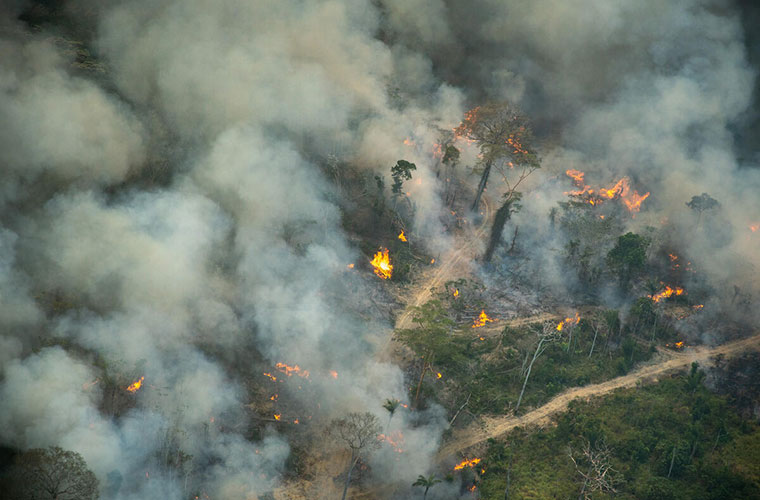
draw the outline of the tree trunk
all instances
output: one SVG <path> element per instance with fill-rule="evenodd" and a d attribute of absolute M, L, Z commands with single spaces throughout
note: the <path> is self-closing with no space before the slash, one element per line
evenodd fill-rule
<path fill-rule="evenodd" d="M 502 233 L 507 222 L 510 218 L 511 214 L 511 207 L 513 200 L 512 198 L 507 198 L 495 214 L 488 245 L 484 257 L 484 262 L 490 262 L 497 245 L 501 240 Z"/>
<path fill-rule="evenodd" d="M 349 485 L 352 471 L 358 461 L 359 456 L 355 457 L 353 451 L 352 451 L 351 461 L 350 466 L 348 470 L 346 479 L 342 496 L 342 500 L 346 499 L 347 492 Z"/>
<path fill-rule="evenodd" d="M 485 164 L 485 168 L 481 177 L 475 199 L 472 206 L 472 211 L 477 211 L 479 206 L 480 200 L 487 183 L 491 168 L 491 161 Z"/>
<path fill-rule="evenodd" d="M 593 352 L 597 338 L 598 332 L 598 328 L 594 328 L 594 336 L 588 357 L 590 359 L 593 353 Z"/>
<path fill-rule="evenodd" d="M 419 382 L 416 391 L 414 402 L 414 407 L 416 408 L 418 404 L 418 400 L 425 373 L 428 366 L 428 362 L 427 361 L 428 356 L 427 354 L 425 358 L 423 361 L 423 365 L 421 374 Z"/>
<path fill-rule="evenodd" d="M 539 351 L 544 341 L 545 340 L 541 339 L 538 344 L 536 350 L 532 359 L 528 367 L 528 370 L 519 396 L 518 401 L 515 408 L 515 413 L 516 415 L 521 403 L 528 380 L 532 370 L 533 365 L 538 356 Z"/>
<path fill-rule="evenodd" d="M 667 478 L 670 478 L 673 468 L 675 459 L 676 451 L 676 445 L 674 445 L 672 455 L 671 461 Z"/>
<path fill-rule="evenodd" d="M 510 459 L 508 464 L 506 482 L 505 493 L 505 497 L 504 495 L 505 500 L 509 500 L 509 493 L 511 481 L 511 470 L 512 464 L 513 454 L 510 454 Z"/>

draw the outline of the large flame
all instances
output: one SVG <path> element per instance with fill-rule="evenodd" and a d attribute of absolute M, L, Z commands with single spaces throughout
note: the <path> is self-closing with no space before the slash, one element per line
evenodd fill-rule
<path fill-rule="evenodd" d="M 556 328 L 557 331 L 562 331 L 566 326 L 568 327 L 576 325 L 580 320 L 579 313 L 575 312 L 575 317 L 568 317 L 563 320 L 559 322 Z"/>
<path fill-rule="evenodd" d="M 635 189 L 631 193 L 630 181 L 628 177 L 623 177 L 610 187 L 602 188 L 595 192 L 589 185 L 585 185 L 584 180 L 585 174 L 579 170 L 569 169 L 564 173 L 573 179 L 573 182 L 580 190 L 564 192 L 568 195 L 581 197 L 585 197 L 587 202 L 593 206 L 597 205 L 605 199 L 621 199 L 623 203 L 629 211 L 634 214 L 640 211 L 642 202 L 650 196 L 649 192 L 640 195 Z"/>
<path fill-rule="evenodd" d="M 139 379 L 127 387 L 126 390 L 132 393 L 134 393 L 140 389 L 144 380 L 145 376 L 141 376 L 140 379 Z"/>
<path fill-rule="evenodd" d="M 666 298 L 673 296 L 679 296 L 685 293 L 684 289 L 681 287 L 676 287 L 674 288 L 668 285 L 666 285 L 665 289 L 661 292 L 654 295 L 648 295 L 652 300 L 657 303 Z"/>
<path fill-rule="evenodd" d="M 370 263 L 374 268 L 374 273 L 383 279 L 389 279 L 392 275 L 393 266 L 390 262 L 389 253 L 388 249 L 386 249 L 377 252 Z"/>
<path fill-rule="evenodd" d="M 465 468 L 466 467 L 473 467 L 478 464 L 482 460 L 479 458 L 474 458 L 472 459 L 466 459 L 454 466 L 454 470 L 461 470 Z"/>
<path fill-rule="evenodd" d="M 472 328 L 476 328 L 484 326 L 487 323 L 496 321 L 496 319 L 489 318 L 485 312 L 483 309 L 475 321 L 472 326 Z"/>

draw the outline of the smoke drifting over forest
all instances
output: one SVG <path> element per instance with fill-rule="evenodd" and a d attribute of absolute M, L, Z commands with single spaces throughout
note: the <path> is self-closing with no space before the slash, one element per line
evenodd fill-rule
<path fill-rule="evenodd" d="M 466 110 L 483 102 L 509 100 L 533 120 L 543 166 L 524 188 L 523 210 L 512 221 L 535 252 L 531 265 L 557 293 L 565 293 L 574 279 L 550 248 L 565 244 L 549 234 L 549 211 L 573 187 L 564 170 L 586 171 L 586 183 L 605 185 L 627 175 L 636 190 L 651 192 L 640 213 L 625 220 L 626 229 L 639 231 L 668 222 L 673 243 L 697 266 L 718 302 L 731 302 L 734 286 L 757 300 L 760 234 L 749 229 L 760 222 L 760 172 L 748 154 L 737 160 L 736 131 L 754 116 L 755 69 L 751 66 L 739 7 L 729 2 L 698 0 L 657 1 L 337 0 L 306 2 L 295 0 L 167 0 L 95 1 L 77 0 L 63 3 L 60 24 L 28 22 L 31 3 L 19 2 L 0 11 L 0 168 L 0 444 L 19 449 L 55 445 L 81 453 L 100 480 L 104 498 L 137 499 L 179 498 L 201 489 L 212 498 L 254 498 L 280 486 L 292 444 L 279 425 L 249 436 L 251 383 L 266 385 L 262 372 L 280 362 L 310 370 L 309 386 L 289 391 L 314 430 L 349 411 L 369 411 L 384 419 L 383 400 L 393 397 L 406 401 L 410 382 L 400 367 L 376 357 L 393 324 L 372 301 L 373 289 L 382 285 L 371 273 L 347 270 L 347 265 L 366 258 L 342 229 L 342 211 L 349 205 L 327 172 L 349 165 L 389 180 L 390 167 L 401 157 L 417 164 L 409 191 L 417 209 L 413 232 L 436 255 L 451 244 L 440 221 L 442 186 L 434 171 L 433 147 L 441 130 L 456 128 Z M 430 469 L 447 419 L 444 410 L 434 406 L 423 413 L 399 412 L 391 428 L 404 431 L 405 454 L 383 449 L 371 459 L 372 475 L 406 485 Z M 146 389 L 135 392 L 114 419 L 103 377 L 117 377 L 124 386 L 144 375 Z M 720 210 L 698 222 L 685 203 L 705 191 L 720 202 Z M 160 466 L 169 450 L 190 454 L 187 476 L 176 477 Z M 93 57 L 77 59 L 73 36 L 83 41 Z M 478 180 L 461 168 L 458 176 L 474 186 Z M 611 290 L 606 300 L 621 301 Z"/>

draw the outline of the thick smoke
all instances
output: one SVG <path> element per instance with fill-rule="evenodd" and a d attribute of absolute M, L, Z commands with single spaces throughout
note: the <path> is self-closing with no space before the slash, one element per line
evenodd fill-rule
<path fill-rule="evenodd" d="M 204 492 L 214 499 L 259 496 L 279 487 L 290 450 L 302 442 L 272 428 L 251 434 L 251 394 L 269 397 L 261 371 L 280 361 L 311 371 L 308 387 L 287 386 L 303 425 L 308 414 L 314 433 L 327 421 L 348 411 L 372 411 L 385 423 L 384 399 L 405 399 L 409 384 L 400 367 L 376 360 L 393 324 L 372 301 L 378 281 L 346 267 L 364 258 L 341 230 L 341 190 L 325 176 L 325 164 L 349 164 L 383 177 L 400 157 L 416 162 L 418 169 L 408 188 L 416 208 L 414 231 L 436 253 L 451 245 L 439 222 L 441 185 L 433 169 L 432 149 L 440 130 L 455 127 L 467 105 L 508 98 L 536 120 L 545 168 L 525 185 L 524 211 L 514 221 L 537 253 L 533 263 L 546 288 L 564 287 L 568 276 L 556 257 L 546 215 L 569 186 L 562 173 L 569 167 L 584 170 L 601 184 L 627 174 L 637 190 L 652 192 L 641 214 L 625 223 L 635 231 L 669 218 L 675 240 L 720 288 L 734 283 L 751 290 L 757 283 L 757 237 L 747 227 L 760 221 L 757 169 L 741 168 L 735 158 L 732 127 L 751 103 L 754 73 L 746 58 L 741 21 L 730 4 L 704 1 L 645 2 L 457 1 L 139 0 L 100 2 L 67 2 L 62 25 L 74 25 L 101 64 L 96 71 L 75 66 L 56 28 L 7 21 L 0 35 L 0 158 L 4 178 L 0 191 L 0 381 L 2 444 L 19 448 L 56 445 L 81 452 L 100 479 L 104 498 L 183 498 Z M 433 457 L 447 420 L 442 409 L 434 407 L 421 414 L 401 412 L 392 418 L 389 431 L 403 431 L 405 454 L 385 447 L 369 461 L 374 479 L 399 498 L 418 474 L 433 472 Z M 722 210 L 698 227 L 684 202 L 705 191 L 722 202 Z M 123 388 L 144 375 L 145 387 L 127 396 Z M 105 390 L 106 380 L 120 386 L 118 395 Z"/>

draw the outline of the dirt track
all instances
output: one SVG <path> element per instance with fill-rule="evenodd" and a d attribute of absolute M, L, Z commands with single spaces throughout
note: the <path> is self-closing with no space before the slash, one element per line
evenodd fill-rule
<path fill-rule="evenodd" d="M 720 354 L 730 356 L 744 352 L 750 349 L 760 349 L 760 333 L 751 337 L 710 348 L 689 348 L 682 352 L 671 352 L 669 358 L 643 366 L 628 374 L 605 382 L 571 389 L 555 397 L 546 404 L 527 413 L 520 417 L 508 416 L 497 418 L 485 418 L 466 429 L 454 433 L 453 439 L 439 451 L 440 460 L 483 442 L 490 438 L 496 438 L 519 426 L 544 424 L 549 422 L 552 415 L 562 412 L 567 408 L 569 402 L 575 399 L 584 399 L 609 393 L 619 388 L 634 387 L 639 381 L 653 381 L 665 373 L 686 368 L 694 361 L 703 364 L 713 357 Z"/>

